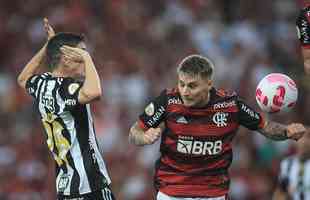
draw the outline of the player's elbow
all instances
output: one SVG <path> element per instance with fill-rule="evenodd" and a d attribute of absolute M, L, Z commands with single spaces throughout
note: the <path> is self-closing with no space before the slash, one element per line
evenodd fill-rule
<path fill-rule="evenodd" d="M 19 75 L 17 79 L 17 82 L 20 87 L 25 88 L 26 82 L 26 80 L 23 76 Z"/>
<path fill-rule="evenodd" d="M 100 99 L 102 95 L 101 91 L 96 91 L 86 90 L 82 88 L 79 94 L 79 101 L 82 105 L 83 104 L 89 103 L 93 101 L 98 100 Z"/>

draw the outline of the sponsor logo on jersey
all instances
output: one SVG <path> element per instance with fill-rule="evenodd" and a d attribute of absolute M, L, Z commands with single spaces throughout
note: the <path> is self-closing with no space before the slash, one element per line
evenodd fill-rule
<path fill-rule="evenodd" d="M 188 122 L 184 116 L 180 116 L 182 117 L 177 118 L 176 122 L 179 123 L 184 124 L 188 124 Z"/>
<path fill-rule="evenodd" d="M 151 118 L 151 120 L 150 118 L 147 122 L 148 125 L 152 127 L 153 126 L 159 121 L 161 116 L 165 113 L 165 108 L 162 106 L 161 105 L 158 109 Z"/>
<path fill-rule="evenodd" d="M 222 142 L 221 140 L 213 141 L 203 141 L 195 140 L 191 137 L 185 138 L 181 136 L 178 140 L 177 143 L 177 151 L 184 154 L 204 155 L 214 155 L 219 154 L 222 150 Z"/>
<path fill-rule="evenodd" d="M 73 95 L 79 87 L 79 84 L 75 83 L 73 83 L 68 86 L 68 91 L 70 95 Z"/>
<path fill-rule="evenodd" d="M 244 104 L 242 104 L 241 107 L 241 109 L 245 112 L 250 116 L 253 118 L 259 119 L 259 115 L 254 111 Z"/>
<path fill-rule="evenodd" d="M 62 192 L 66 189 L 69 184 L 69 179 L 70 175 L 66 174 L 65 174 L 61 176 L 59 180 L 58 184 L 57 188 L 58 186 L 58 191 L 61 192 Z"/>
<path fill-rule="evenodd" d="M 147 107 L 146 105 L 145 111 L 146 115 L 150 116 L 154 115 L 155 108 L 153 103 L 150 103 Z"/>
<path fill-rule="evenodd" d="M 52 96 L 48 95 L 44 95 L 42 98 L 41 102 L 44 106 L 45 107 L 51 112 L 54 112 L 55 110 L 55 105 L 54 98 Z"/>
<path fill-rule="evenodd" d="M 69 106 L 73 106 L 77 104 L 76 100 L 74 99 L 66 99 L 65 102 L 65 104 Z"/>
<path fill-rule="evenodd" d="M 214 114 L 212 119 L 213 121 L 217 126 L 218 127 L 223 127 L 227 126 L 227 118 L 229 114 L 228 113 L 218 112 Z"/>
<path fill-rule="evenodd" d="M 168 100 L 168 105 L 173 104 L 182 104 L 182 102 L 180 98 L 174 97 L 169 99 Z"/>
<path fill-rule="evenodd" d="M 226 101 L 215 104 L 214 105 L 214 109 L 221 109 L 230 107 L 235 106 L 236 106 L 236 104 L 234 100 L 227 102 Z"/>

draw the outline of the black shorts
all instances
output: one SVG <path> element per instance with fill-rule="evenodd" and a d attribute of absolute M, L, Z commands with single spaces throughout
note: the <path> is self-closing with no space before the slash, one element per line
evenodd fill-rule
<path fill-rule="evenodd" d="M 86 194 L 78 196 L 72 197 L 70 196 L 58 195 L 58 200 L 115 200 L 115 198 L 110 188 L 107 187 L 103 189 L 102 190 Z"/>

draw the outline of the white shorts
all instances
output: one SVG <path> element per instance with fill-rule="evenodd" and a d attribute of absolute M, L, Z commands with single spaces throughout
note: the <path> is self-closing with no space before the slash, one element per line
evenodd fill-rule
<path fill-rule="evenodd" d="M 158 200 L 225 200 L 228 198 L 225 196 L 217 197 L 201 198 L 184 198 L 172 197 L 165 194 L 159 191 L 156 198 Z"/>

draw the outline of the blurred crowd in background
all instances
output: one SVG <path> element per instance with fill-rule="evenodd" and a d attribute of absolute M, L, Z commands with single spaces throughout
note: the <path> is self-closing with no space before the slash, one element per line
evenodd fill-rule
<path fill-rule="evenodd" d="M 152 200 L 154 195 L 153 182 L 154 161 L 158 158 L 159 143 L 141 148 L 128 144 L 128 133 L 131 125 L 142 111 L 150 98 L 158 95 L 162 89 L 175 87 L 176 83 L 176 66 L 185 56 L 195 53 L 210 57 L 215 62 L 215 84 L 217 88 L 224 88 L 237 91 L 249 104 L 258 109 L 255 100 L 255 88 L 261 78 L 272 72 L 286 73 L 298 83 L 299 98 L 294 110 L 288 113 L 267 116 L 282 123 L 299 122 L 310 124 L 310 79 L 304 75 L 301 54 L 295 27 L 295 20 L 300 8 L 299 2 L 292 0 L 115 0 L 45 0 L 41 1 L 29 0 L 1 0 L 0 5 L 0 181 L 0 200 L 55 200 L 54 164 L 48 151 L 40 121 L 35 112 L 30 97 L 15 84 L 17 75 L 34 54 L 45 43 L 46 39 L 42 21 L 43 17 L 48 17 L 56 32 L 63 31 L 84 33 L 88 40 L 88 49 L 93 57 L 102 81 L 103 91 L 103 98 L 92 106 L 98 140 L 112 179 L 112 188 L 118 200 Z M 241 128 L 234 141 L 234 159 L 230 172 L 232 177 L 231 190 L 232 200 L 269 200 L 277 180 L 278 161 L 294 152 L 294 142 L 273 142 L 256 133 Z"/>

